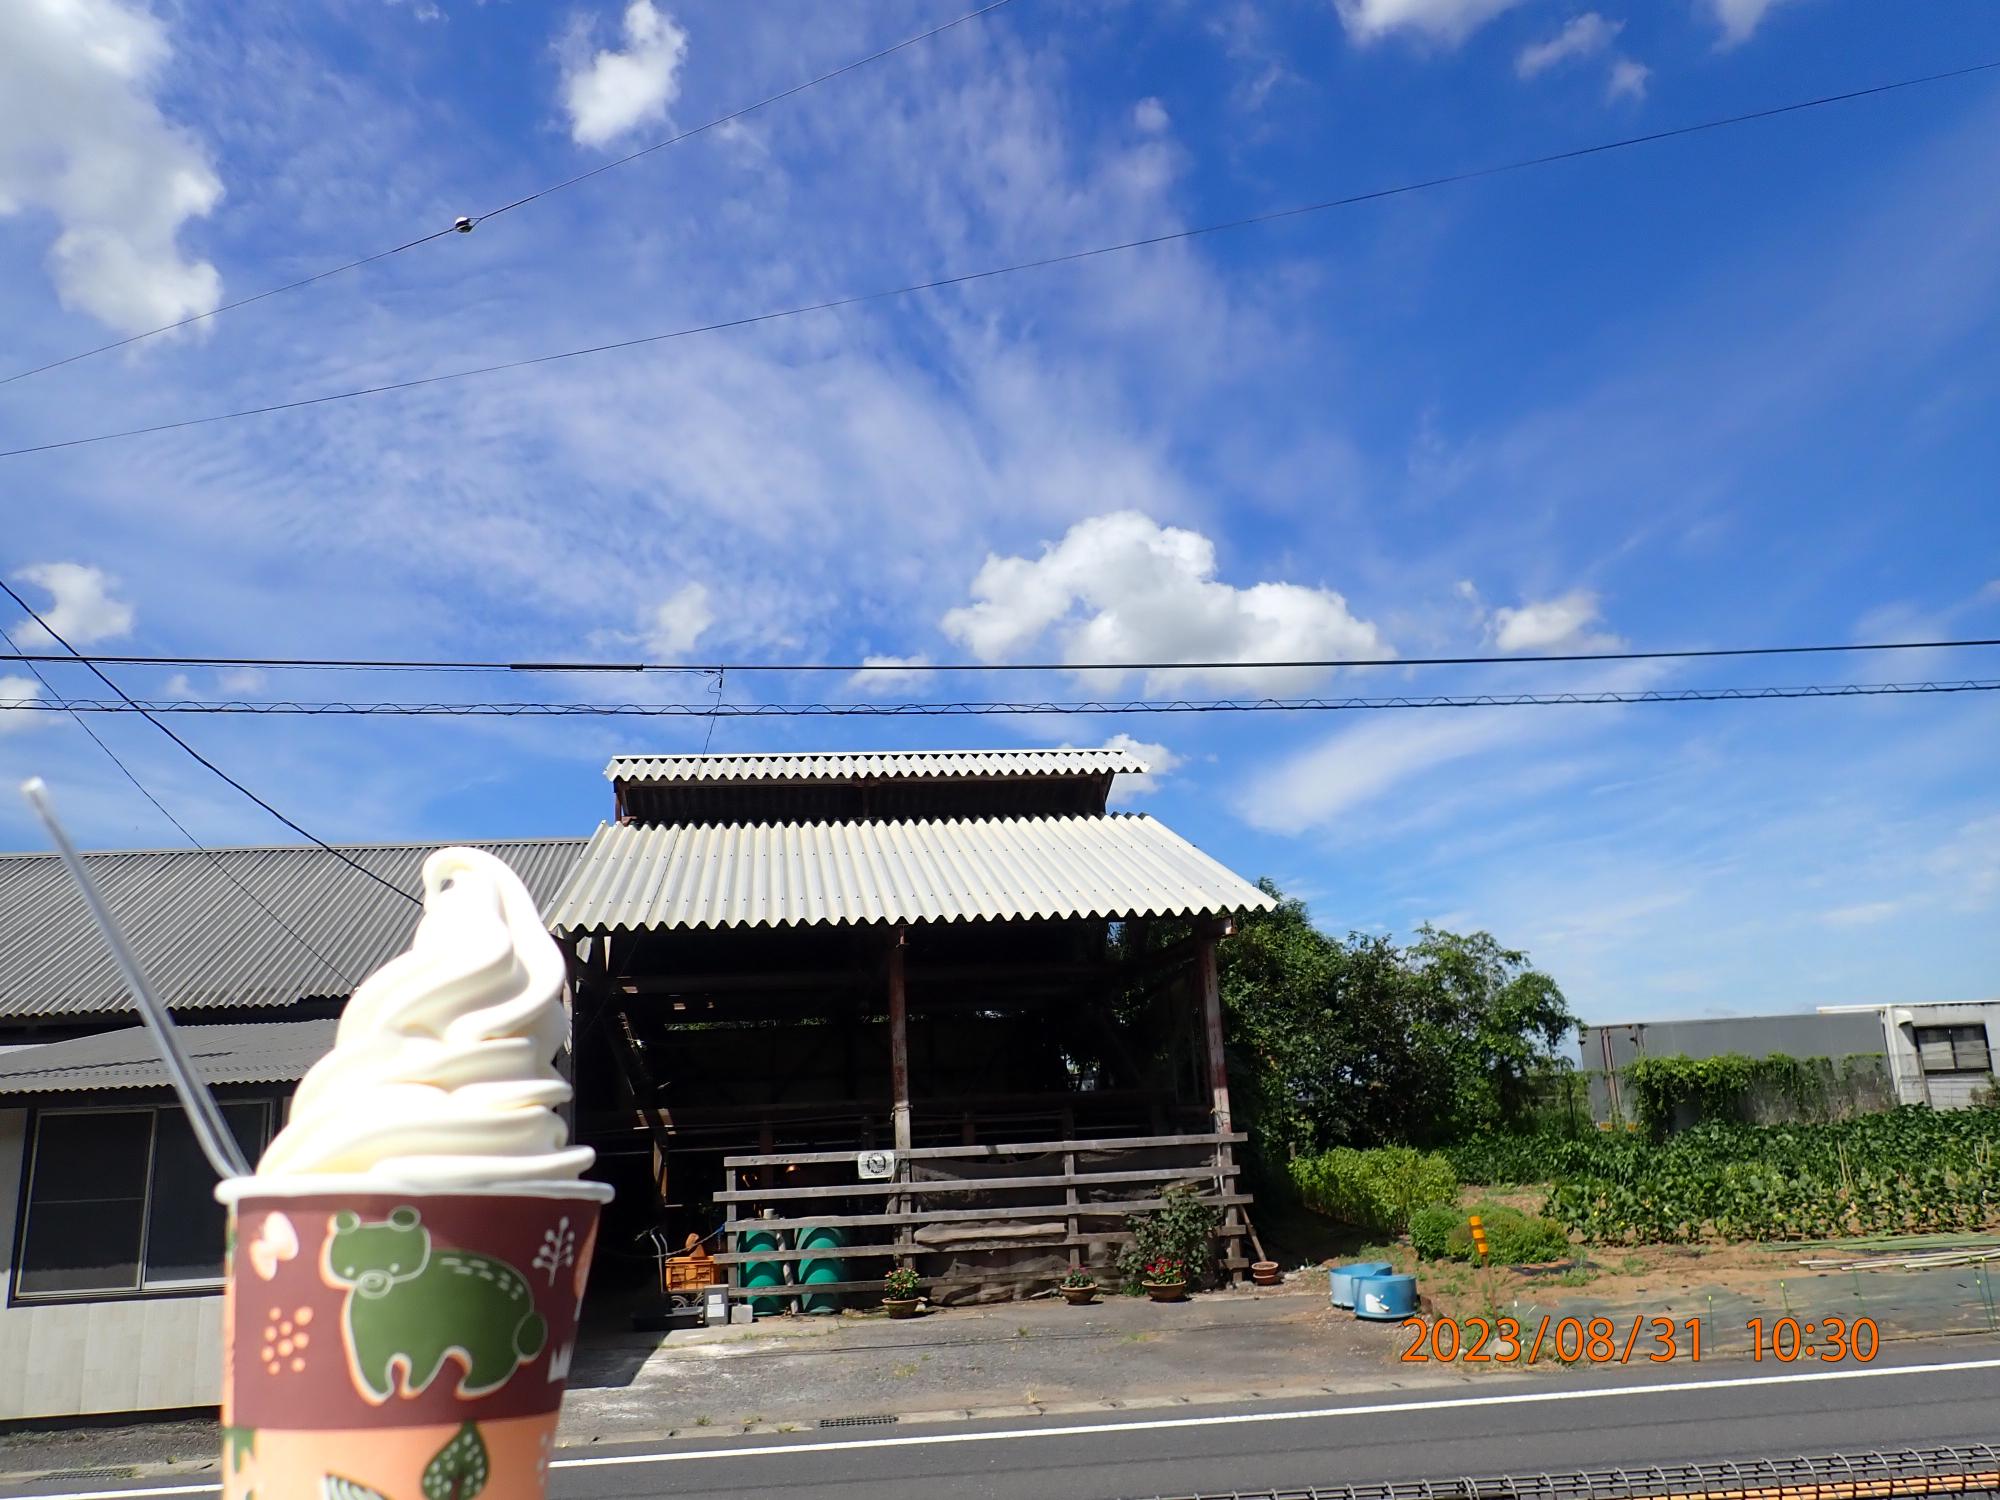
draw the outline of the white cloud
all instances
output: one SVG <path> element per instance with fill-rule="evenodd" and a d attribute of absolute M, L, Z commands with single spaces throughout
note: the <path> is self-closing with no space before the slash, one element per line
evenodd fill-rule
<path fill-rule="evenodd" d="M 0 677 L 0 736 L 31 728 L 44 716 L 41 710 L 25 710 L 18 706 L 36 701 L 40 696 L 40 685 L 28 676 L 7 675 Z"/>
<path fill-rule="evenodd" d="M 1704 0 L 1705 6 L 1722 30 L 1721 47 L 1732 47 L 1748 39 L 1760 25 L 1766 15 L 1784 0 Z"/>
<path fill-rule="evenodd" d="M 1491 624 L 1497 647 L 1503 652 L 1532 652 L 1565 649 L 1592 651 L 1616 649 L 1621 643 L 1614 635 L 1588 632 L 1587 627 L 1601 619 L 1597 595 L 1587 590 L 1577 590 L 1553 599 L 1525 603 L 1517 608 L 1501 607 L 1493 612 Z"/>
<path fill-rule="evenodd" d="M 205 146 L 192 132 L 162 116 L 153 95 L 172 53 L 164 24 L 140 6 L 104 0 L 15 0 L 0 7 L 0 216 L 28 212 L 49 214 L 59 231 L 46 257 L 60 302 L 123 333 L 137 332 L 211 310 L 221 299 L 221 279 L 212 263 L 183 256 L 177 237 L 188 220 L 210 214 L 224 193 Z"/>
<path fill-rule="evenodd" d="M 40 563 L 19 570 L 14 577 L 45 589 L 51 597 L 51 605 L 37 611 L 49 627 L 46 631 L 30 619 L 21 623 L 13 633 L 22 646 L 53 644 L 50 631 L 76 648 L 126 634 L 133 628 L 134 608 L 111 595 L 117 581 L 96 567 L 69 562 Z"/>
<path fill-rule="evenodd" d="M 564 64 L 561 92 L 573 139 L 579 145 L 601 147 L 641 125 L 661 121 L 680 92 L 680 70 L 689 45 L 686 31 L 648 0 L 632 0 L 623 15 L 623 49 L 590 50 L 588 28 L 574 29 L 563 47 L 569 58 Z"/>
<path fill-rule="evenodd" d="M 927 670 L 930 659 L 920 654 L 907 657 L 888 655 L 868 655 L 863 658 L 865 670 L 853 674 L 846 680 L 849 690 L 869 694 L 916 690 L 928 684 L 935 674 Z"/>
<path fill-rule="evenodd" d="M 1555 35 L 1543 41 L 1526 46 L 1516 56 L 1516 73 L 1523 79 L 1531 78 L 1562 62 L 1594 55 L 1606 49 L 1623 29 L 1623 21 L 1610 21 L 1597 12 L 1586 12 L 1573 18 Z"/>
<path fill-rule="evenodd" d="M 224 693 L 239 693 L 253 691 L 263 686 L 266 680 L 265 673 L 255 668 L 234 668 L 222 671 L 218 676 L 218 686 Z"/>
<path fill-rule="evenodd" d="M 1819 921 L 1829 926 L 1846 927 L 1873 925 L 1886 920 L 1898 913 L 1906 903 L 1900 900 L 1881 900 L 1836 908 L 1820 913 Z"/>
<path fill-rule="evenodd" d="M 1239 803 L 1244 816 L 1253 826 L 1274 833 L 1296 833 L 1307 827 L 1326 824 L 1377 799 L 1408 778 L 1452 762 L 1493 752 L 1550 730 L 1556 714 L 1548 710 L 1425 710 L 1371 718 L 1251 776 Z"/>
<path fill-rule="evenodd" d="M 1162 101 L 1156 97 L 1149 97 L 1138 101 L 1133 110 L 1133 122 L 1140 131 L 1150 134 L 1157 134 L 1166 131 L 1170 124 L 1170 116 Z"/>
<path fill-rule="evenodd" d="M 1146 773 L 1123 773 L 1114 778 L 1109 800 L 1112 805 L 1125 804 L 1158 791 L 1162 780 L 1184 763 L 1184 758 L 1160 743 L 1140 741 L 1125 733 L 1117 733 L 1104 741 L 1102 748 L 1120 751 L 1134 756 L 1149 767 Z"/>
<path fill-rule="evenodd" d="M 989 554 L 970 586 L 974 601 L 945 614 L 943 630 L 986 661 L 1000 660 L 1054 633 L 1064 662 L 1226 662 L 1267 659 L 1326 659 L 1390 654 L 1375 625 L 1354 617 L 1340 593 L 1278 581 L 1239 588 L 1217 580 L 1213 542 L 1193 530 L 1162 526 L 1138 511 L 1121 511 L 1081 521 L 1034 559 Z M 1199 680 L 1276 687 L 1282 674 L 1211 669 L 1148 672 L 1147 692 Z M 1079 673 L 1082 681 L 1110 688 L 1125 679 L 1124 671 Z"/>
<path fill-rule="evenodd" d="M 673 659 L 681 657 L 691 650 L 715 621 L 707 587 L 699 582 L 685 585 L 656 606 L 647 618 L 642 640 L 648 652 L 662 658 Z"/>
<path fill-rule="evenodd" d="M 1398 30 L 1419 33 L 1432 40 L 1452 46 L 1521 0 L 1334 0 L 1335 9 L 1348 33 L 1357 43 L 1367 44 Z"/>
<path fill-rule="evenodd" d="M 1620 57 L 1613 62 L 1607 82 L 1606 93 L 1609 100 L 1627 98 L 1637 101 L 1645 98 L 1652 70 L 1645 64 L 1629 58 Z"/>

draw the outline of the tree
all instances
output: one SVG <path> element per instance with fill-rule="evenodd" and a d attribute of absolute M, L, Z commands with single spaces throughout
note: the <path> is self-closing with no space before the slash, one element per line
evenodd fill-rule
<path fill-rule="evenodd" d="M 1279 900 L 1275 910 L 1248 915 L 1218 953 L 1232 1096 L 1259 1157 L 1270 1165 L 1335 1144 L 1435 1144 L 1524 1120 L 1532 1110 L 1535 1083 L 1556 1061 L 1553 1050 L 1576 1024 L 1555 981 L 1486 933 L 1458 935 L 1425 925 L 1406 948 L 1381 935 L 1351 933 L 1343 943 L 1313 926 L 1305 906 L 1266 880 L 1262 888 Z"/>

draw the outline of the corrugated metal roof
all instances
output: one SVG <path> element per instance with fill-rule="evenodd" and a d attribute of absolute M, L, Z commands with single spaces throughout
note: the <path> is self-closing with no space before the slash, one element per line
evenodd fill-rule
<path fill-rule="evenodd" d="M 148 975 L 170 1006 L 286 1006 L 303 997 L 338 996 L 408 944 L 418 909 L 321 849 L 306 845 L 214 850 L 147 850 L 93 853 L 84 856 L 109 906 L 122 922 Z M 77 890 L 54 854 L 0 854 L 0 1019 L 130 1011 L 125 987 Z M 478 842 L 510 864 L 545 907 L 586 846 L 582 839 Z M 421 861 L 442 844 L 344 845 L 341 851 L 401 889 L 418 895 Z M 275 913 L 298 937 L 288 934 L 268 913 Z"/>
<path fill-rule="evenodd" d="M 1270 907 L 1270 898 L 1155 820 L 1141 815 L 759 825 L 600 826 L 567 886 L 546 913 L 552 929 L 567 933 L 618 929 L 761 926 L 1219 913 Z"/>
<path fill-rule="evenodd" d="M 168 1086 L 168 1079 L 145 1027 L 136 1027 L 0 1052 L 0 1098 L 32 1094 Z M 325 1020 L 181 1026 L 180 1039 L 199 1076 L 210 1085 L 298 1081 L 333 1045 L 337 1020 Z"/>
<path fill-rule="evenodd" d="M 766 754 L 640 755 L 613 757 L 605 772 L 607 779 L 662 784 L 728 781 L 908 780 L 968 778 L 1079 776 L 1123 773 L 1144 774 L 1149 766 L 1124 749 L 1053 749 Z"/>

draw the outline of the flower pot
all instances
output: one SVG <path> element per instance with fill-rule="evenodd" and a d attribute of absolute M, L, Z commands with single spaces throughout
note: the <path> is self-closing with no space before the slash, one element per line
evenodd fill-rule
<path fill-rule="evenodd" d="M 882 1305 L 891 1319 L 905 1319 L 917 1317 L 923 1305 L 922 1298 L 897 1299 L 884 1297 Z"/>
<path fill-rule="evenodd" d="M 1094 1285 L 1081 1287 L 1071 1286 L 1063 1286 L 1059 1288 L 1066 1302 L 1072 1306 L 1082 1306 L 1091 1304 L 1097 1299 L 1099 1288 Z"/>
<path fill-rule="evenodd" d="M 1278 1263 L 1270 1261 L 1256 1261 L 1250 1268 L 1253 1283 L 1262 1286 L 1271 1286 L 1279 1284 L 1281 1277 Z"/>
<path fill-rule="evenodd" d="M 1168 1282 L 1144 1282 L 1144 1291 L 1154 1302 L 1176 1302 L 1184 1300 L 1187 1284 L 1185 1280 Z"/>

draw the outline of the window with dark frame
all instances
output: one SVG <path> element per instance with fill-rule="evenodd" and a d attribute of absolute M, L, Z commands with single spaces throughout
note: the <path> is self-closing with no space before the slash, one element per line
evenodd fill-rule
<path fill-rule="evenodd" d="M 1919 1053 L 1921 1069 L 1926 1074 L 1964 1072 L 1987 1073 L 1992 1071 L 1987 1029 L 1983 1024 L 1914 1028 L 1914 1039 Z"/>
<path fill-rule="evenodd" d="M 13 1289 L 17 1297 L 81 1297 L 212 1287 L 221 1283 L 226 1213 L 213 1197 L 214 1177 L 179 1106 L 142 1107 L 44 1110 L 36 1114 Z M 269 1136 L 271 1112 L 268 1100 L 224 1102 L 222 1112 L 248 1159 L 255 1161 Z"/>

